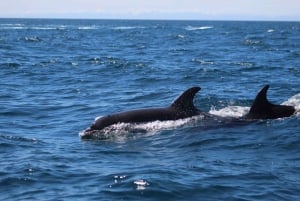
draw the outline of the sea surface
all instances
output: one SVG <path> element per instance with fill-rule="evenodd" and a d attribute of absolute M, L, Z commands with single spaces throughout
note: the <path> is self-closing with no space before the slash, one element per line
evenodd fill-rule
<path fill-rule="evenodd" d="M 184 21 L 92 20 L 0 19 L 0 200 L 110 200 L 237 200 L 241 201 L 264 200 L 300 200 L 300 22 Z M 174 121 L 158 121 L 135 125 L 142 129 L 127 130 L 128 125 L 117 124 L 106 136 L 88 140 L 81 139 L 82 131 L 91 125 L 97 117 L 112 113 L 142 108 L 167 106 L 186 89 L 195 86 L 201 87 L 194 100 L 195 106 L 205 112 L 220 116 L 237 118 L 246 114 L 259 90 L 267 84 L 271 85 L 267 96 L 272 103 L 292 105 L 299 110 L 294 116 L 282 119 L 253 121 L 240 124 L 224 124 L 220 122 L 208 122 L 198 117 Z"/>

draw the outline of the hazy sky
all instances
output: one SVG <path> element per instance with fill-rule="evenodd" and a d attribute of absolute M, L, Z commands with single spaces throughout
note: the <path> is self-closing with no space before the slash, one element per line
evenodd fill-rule
<path fill-rule="evenodd" d="M 300 21 L 300 0 L 0 0 L 0 17 L 21 17 L 50 18 L 107 18 L 130 19 L 195 19 L 228 20 L 232 19 L 237 20 L 294 20 Z"/>

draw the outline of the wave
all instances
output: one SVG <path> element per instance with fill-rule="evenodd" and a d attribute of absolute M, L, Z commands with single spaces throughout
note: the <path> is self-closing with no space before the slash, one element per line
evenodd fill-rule
<path fill-rule="evenodd" d="M 119 27 L 114 27 L 111 29 L 116 30 L 123 30 L 138 29 L 143 29 L 146 27 L 142 26 L 117 26 Z"/>
<path fill-rule="evenodd" d="M 1 29 L 6 30 L 41 30 L 64 30 L 68 29 L 89 30 L 95 30 L 105 28 L 105 27 L 93 25 L 81 26 L 77 26 L 53 25 L 47 25 L 43 26 L 35 25 L 27 26 L 23 24 L 0 24 L 0 31 Z M 144 26 L 117 26 L 115 27 L 106 27 L 107 29 L 120 30 L 140 29 L 142 29 L 147 28 Z"/>
<path fill-rule="evenodd" d="M 100 29 L 96 26 L 82 26 L 77 28 L 80 30 L 93 30 Z"/>
<path fill-rule="evenodd" d="M 0 67 L 19 67 L 23 64 L 20 63 L 14 62 L 8 62 L 6 63 L 0 63 Z"/>
<path fill-rule="evenodd" d="M 94 26 L 96 25 L 86 26 L 63 26 L 65 25 L 57 26 L 26 26 L 22 25 L 18 26 L 19 25 L 11 26 L 6 26 L 0 25 L 0 29 L 13 30 L 19 29 L 30 30 L 64 30 L 69 29 L 88 30 L 95 30 L 103 28 L 104 27 Z M 122 30 L 137 29 L 141 29 L 146 27 L 140 26 L 120 26 L 118 27 L 113 27 L 110 29 L 117 30 Z"/>
<path fill-rule="evenodd" d="M 0 31 L 1 29 L 10 30 L 15 30 L 19 29 L 26 30 L 64 30 L 68 28 L 73 28 L 72 26 L 60 25 L 54 25 L 50 24 L 40 25 L 36 24 L 36 25 L 16 24 L 0 24 Z"/>
<path fill-rule="evenodd" d="M 0 132 L 0 146 L 2 147 L 11 148 L 15 148 L 17 146 L 29 148 L 27 147 L 31 147 L 36 144 L 40 144 L 43 143 L 43 142 L 35 138 L 31 138 L 16 136 L 1 134 Z"/>
<path fill-rule="evenodd" d="M 1 29 L 4 30 L 10 30 L 11 29 L 12 30 L 25 29 L 25 27 L 17 26 L 3 26 L 5 27 L 0 27 L 0 31 Z"/>
<path fill-rule="evenodd" d="M 198 30 L 202 30 L 211 29 L 214 27 L 212 26 L 204 26 L 196 27 L 192 26 L 189 26 L 185 27 L 185 30 L 191 31 Z"/>
<path fill-rule="evenodd" d="M 56 30 L 60 28 L 56 27 L 27 27 L 28 29 L 39 30 Z"/>
<path fill-rule="evenodd" d="M 63 30 L 66 28 L 60 27 L 46 27 L 48 26 L 42 27 L 38 27 L 22 26 L 5 26 L 1 27 L 0 25 L 0 31 L 1 29 L 4 30 Z"/>
<path fill-rule="evenodd" d="M 0 26 L 24 26 L 24 24 L 16 23 L 3 23 L 5 24 L 0 24 Z"/>

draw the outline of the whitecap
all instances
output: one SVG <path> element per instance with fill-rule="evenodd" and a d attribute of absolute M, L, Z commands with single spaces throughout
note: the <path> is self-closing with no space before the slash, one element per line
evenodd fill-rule
<path fill-rule="evenodd" d="M 17 26 L 12 27 L 8 26 L 9 27 L 1 27 L 1 29 L 6 29 L 6 30 L 10 29 L 15 30 L 21 29 L 25 29 L 27 27 L 23 27 L 19 26 L 21 27 Z"/>
<path fill-rule="evenodd" d="M 186 37 L 183 35 L 180 34 L 176 35 L 176 38 L 184 39 Z"/>
<path fill-rule="evenodd" d="M 114 27 L 111 29 L 116 30 L 124 30 L 137 29 L 141 29 L 146 27 L 140 26 L 117 26 L 119 27 Z"/>
<path fill-rule="evenodd" d="M 94 30 L 98 28 L 95 26 L 82 26 L 77 28 L 80 30 Z"/>
<path fill-rule="evenodd" d="M 0 24 L 0 26 L 24 26 L 24 24 L 23 24 L 15 23 L 17 24 L 11 23 L 13 24 L 9 23 L 3 23 L 5 24 Z"/>
<path fill-rule="evenodd" d="M 38 30 L 55 30 L 58 28 L 54 27 L 32 27 L 29 29 Z"/>
<path fill-rule="evenodd" d="M 135 183 L 133 184 L 137 185 L 136 189 L 139 190 L 144 190 L 147 188 L 145 187 L 149 185 L 149 183 L 147 181 L 143 180 L 137 180 L 133 182 Z"/>
<path fill-rule="evenodd" d="M 25 29 L 24 24 L 17 24 L 19 23 L 15 24 L 11 24 L 7 23 L 5 24 L 0 24 L 0 29 L 24 29 L 24 27 Z"/>
<path fill-rule="evenodd" d="M 191 26 L 187 26 L 185 29 L 189 31 L 200 30 L 212 29 L 214 27 L 212 26 L 203 26 L 197 27 Z"/>

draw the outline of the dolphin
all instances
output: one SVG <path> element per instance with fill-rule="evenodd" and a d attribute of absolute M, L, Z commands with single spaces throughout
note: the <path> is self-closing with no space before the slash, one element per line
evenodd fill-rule
<path fill-rule="evenodd" d="M 244 117 L 246 119 L 274 119 L 287 117 L 291 116 L 295 114 L 296 110 L 293 106 L 281 105 L 276 105 L 269 102 L 267 98 L 267 92 L 269 88 L 269 85 L 265 85 L 257 95 L 254 101 L 253 102 L 251 107 L 249 111 Z"/>
<path fill-rule="evenodd" d="M 119 113 L 112 114 L 96 119 L 94 123 L 90 127 L 84 131 L 86 133 L 94 131 L 101 130 L 111 125 L 118 123 L 138 123 L 155 121 L 157 120 L 161 121 L 172 120 L 176 120 L 190 117 L 198 115 L 202 112 L 196 108 L 193 103 L 194 98 L 196 93 L 202 88 L 198 87 L 192 87 L 182 93 L 170 106 L 163 108 L 150 108 L 133 110 Z"/>
<path fill-rule="evenodd" d="M 269 85 L 265 85 L 257 95 L 249 111 L 245 116 L 238 118 L 224 118 L 204 112 L 200 110 L 195 107 L 193 101 L 196 94 L 201 88 L 197 86 L 188 89 L 181 94 L 170 106 L 161 108 L 153 108 L 139 109 L 123 112 L 111 114 L 97 119 L 95 121 L 91 126 L 84 131 L 84 138 L 86 138 L 91 135 L 92 135 L 94 131 L 99 131 L 114 124 L 121 123 L 139 123 L 155 121 L 177 120 L 199 115 L 203 115 L 206 117 L 219 120 L 229 120 L 229 122 L 246 122 L 250 120 L 269 119 L 274 119 L 292 116 L 296 111 L 293 106 L 281 105 L 276 105 L 269 102 L 267 98 L 267 92 L 269 88 Z"/>

